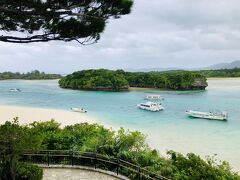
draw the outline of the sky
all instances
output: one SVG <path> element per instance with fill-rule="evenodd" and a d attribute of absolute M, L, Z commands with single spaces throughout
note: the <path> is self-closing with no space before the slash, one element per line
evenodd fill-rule
<path fill-rule="evenodd" d="M 200 68 L 209 66 L 216 63 L 229 62 L 240 59 L 240 0 L 134 0 L 134 5 L 131 14 L 124 16 L 120 19 L 109 21 L 104 32 L 101 34 L 101 38 L 97 44 L 87 46 L 83 46 L 75 42 L 66 43 L 62 42 L 33 43 L 24 45 L 22 44 L 13 44 L 0 42 L 0 71 L 15 71 L 25 72 L 37 69 L 43 71 L 53 73 L 71 73 L 78 70 L 103 68 L 114 69 L 135 69 L 158 68 Z"/>

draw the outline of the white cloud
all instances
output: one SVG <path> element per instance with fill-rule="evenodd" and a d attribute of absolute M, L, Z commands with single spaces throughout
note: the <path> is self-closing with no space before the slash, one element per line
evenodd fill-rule
<path fill-rule="evenodd" d="M 240 13 L 239 9 L 240 5 L 240 0 L 140 0 L 135 0 L 135 2 L 132 13 L 117 20 L 110 20 L 102 37 L 98 43 L 90 46 L 83 46 L 75 42 L 68 43 L 60 42 L 26 44 L 27 45 L 0 43 L 0 71 L 4 71 L 8 70 L 15 71 L 29 71 L 35 69 L 51 72 L 69 73 L 76 70 L 88 68 L 128 68 L 175 67 L 204 67 L 219 62 L 229 62 L 233 60 L 240 59 L 240 22 Z"/>

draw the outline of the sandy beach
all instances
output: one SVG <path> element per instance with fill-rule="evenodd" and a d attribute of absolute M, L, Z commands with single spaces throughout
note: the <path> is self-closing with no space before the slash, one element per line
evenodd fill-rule
<path fill-rule="evenodd" d="M 11 106 L 1 105 L 0 108 L 0 124 L 4 124 L 6 120 L 7 121 L 12 121 L 14 117 L 18 117 L 20 119 L 18 119 L 20 124 L 27 124 L 31 123 L 35 121 L 48 121 L 52 119 L 56 120 L 57 122 L 61 123 L 61 126 L 71 125 L 73 124 L 86 122 L 89 123 L 93 123 L 95 122 L 94 118 L 90 117 L 86 114 L 62 110 L 52 109 L 35 108 L 29 107 Z"/>
<path fill-rule="evenodd" d="M 237 78 L 209 78 L 207 79 L 208 85 L 207 89 L 220 89 L 224 90 L 235 89 L 240 88 L 240 78 L 236 77 Z"/>
<path fill-rule="evenodd" d="M 207 80 L 240 80 L 240 77 L 210 77 L 212 78 L 207 78 Z"/>
<path fill-rule="evenodd" d="M 0 112 L 0 125 L 7 121 L 11 121 L 15 117 L 19 117 L 20 124 L 28 124 L 34 121 L 47 121 L 54 119 L 63 126 L 84 122 L 100 124 L 107 128 L 111 128 L 116 131 L 121 127 L 132 130 L 138 130 L 147 136 L 147 143 L 153 148 L 157 149 L 164 155 L 167 150 L 173 150 L 185 154 L 191 152 L 198 154 L 203 158 L 217 154 L 217 160 L 227 160 L 235 170 L 240 171 L 239 156 L 240 158 L 239 149 L 240 149 L 239 140 L 240 136 L 239 125 L 240 78 L 220 78 L 214 79 L 212 78 L 208 80 L 209 85 L 206 91 L 187 92 L 165 91 L 159 92 L 166 98 L 164 102 L 165 111 L 158 113 L 150 113 L 136 109 L 136 104 L 142 102 L 145 92 L 152 92 L 148 90 L 140 92 L 132 91 L 128 93 L 96 92 L 76 91 L 61 89 L 58 86 L 57 81 L 5 81 L 0 84 L 0 95 L 1 99 Z M 190 119 L 184 115 L 185 110 L 191 108 L 197 108 L 205 110 L 214 109 L 227 110 L 230 116 L 228 122 L 209 121 Z M 85 107 L 89 112 L 85 114 L 72 112 L 69 107 Z M 22 89 L 22 93 L 8 93 L 9 87 L 18 87 Z M 44 108 L 37 108 L 39 106 Z"/>

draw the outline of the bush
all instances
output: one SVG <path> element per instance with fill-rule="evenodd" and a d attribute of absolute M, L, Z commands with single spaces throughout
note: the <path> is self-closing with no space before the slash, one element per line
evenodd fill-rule
<path fill-rule="evenodd" d="M 18 163 L 17 165 L 16 180 L 41 180 L 43 176 L 43 172 L 42 168 L 41 168 L 36 165 L 31 164 L 27 163 Z"/>
<path fill-rule="evenodd" d="M 205 76 L 201 74 L 196 72 L 186 71 L 180 71 L 158 72 L 124 72 L 123 70 L 119 70 L 115 71 L 103 69 L 97 70 L 85 70 L 76 72 L 61 79 L 59 82 L 60 87 L 65 88 L 85 90 L 95 90 L 118 91 L 128 90 L 130 85 L 130 87 L 155 88 L 159 88 L 179 90 L 192 90 L 205 89 L 207 86 L 207 84 Z"/>

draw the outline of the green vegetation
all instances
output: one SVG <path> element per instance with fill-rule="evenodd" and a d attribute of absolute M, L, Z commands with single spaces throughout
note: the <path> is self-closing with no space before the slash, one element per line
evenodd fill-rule
<path fill-rule="evenodd" d="M 45 42 L 54 40 L 67 42 L 75 40 L 83 44 L 96 42 L 100 37 L 100 35 L 104 30 L 107 23 L 108 19 L 115 19 L 119 18 L 123 15 L 130 13 L 133 2 L 132 0 L 66 0 L 0 0 L 0 33 L 1 31 L 0 41 L 6 42 L 17 43 Z M 5 32 L 16 32 L 11 34 Z"/>
<path fill-rule="evenodd" d="M 121 74 L 124 74 L 125 77 L 128 81 L 131 87 L 135 87 L 154 88 L 160 88 L 178 90 L 192 90 L 205 89 L 207 86 L 206 80 L 205 76 L 202 75 L 198 73 L 187 71 L 182 71 L 150 72 L 134 72 L 136 73 L 129 72 L 125 72 L 120 70 L 116 71 Z"/>
<path fill-rule="evenodd" d="M 213 70 L 205 70 L 197 71 L 197 73 L 201 73 L 203 75 L 207 77 L 240 77 L 240 68 L 235 68 L 233 69 L 229 69 Z"/>
<path fill-rule="evenodd" d="M 151 72 L 147 73 L 139 72 L 134 73 L 132 72 L 125 72 L 122 70 L 112 71 L 110 70 L 100 69 L 98 70 L 87 70 L 75 72 L 74 73 L 63 78 L 59 81 L 60 87 L 65 88 L 77 89 L 90 90 L 106 90 L 115 91 L 126 90 L 130 87 L 158 88 L 161 88 L 177 90 L 186 90 L 205 89 L 207 85 L 205 76 L 195 72 L 183 71 L 159 72 Z"/>
<path fill-rule="evenodd" d="M 0 73 L 0 80 L 16 79 L 33 80 L 40 80 L 55 79 L 59 79 L 63 76 L 56 74 L 46 74 L 43 72 L 39 72 L 38 70 L 34 70 L 36 71 L 29 72 L 25 74 L 25 73 L 22 74 L 18 72 L 14 73 L 10 72 L 6 72 Z"/>
<path fill-rule="evenodd" d="M 3 125 L 0 126 L 0 179 L 7 180 L 11 180 L 15 179 L 16 176 L 24 173 L 20 167 L 21 165 L 17 166 L 21 154 L 25 151 L 37 151 L 41 146 L 41 137 L 35 134 L 34 133 L 29 127 L 25 126 L 20 126 L 18 123 L 17 117 L 13 123 L 9 122 L 7 122 Z M 20 174 L 17 174 L 18 171 Z"/>
<path fill-rule="evenodd" d="M 17 122 L 12 123 L 8 122 L 0 126 L 0 139 L 8 142 L 6 143 L 18 142 L 18 146 L 12 146 L 16 150 L 6 154 L 2 157 L 9 156 L 14 152 L 18 152 L 17 157 L 21 154 L 23 147 L 35 150 L 39 149 L 50 150 L 73 150 L 87 152 L 93 152 L 113 157 L 116 157 L 138 165 L 146 169 L 175 180 L 193 180 L 191 179 L 198 180 L 204 179 L 215 180 L 223 179 L 236 180 L 240 180 L 240 176 L 232 172 L 228 163 L 224 162 L 218 165 L 214 159 L 203 160 L 198 156 L 190 152 L 187 156 L 171 151 L 168 152 L 169 157 L 162 157 L 157 151 L 150 148 L 145 142 L 145 137 L 142 133 L 135 131 L 132 132 L 121 128 L 117 131 L 113 131 L 112 129 L 107 129 L 97 124 L 89 124 L 85 123 L 72 125 L 60 128 L 60 124 L 52 120 L 48 122 L 35 122 L 27 126 L 19 126 Z M 37 171 L 36 176 L 41 176 L 41 172 L 36 169 L 24 166 L 19 170 L 20 174 L 29 174 L 30 172 Z M 33 137 L 26 146 L 25 140 L 27 140 L 29 135 Z M 126 174 L 133 179 L 138 178 L 133 174 Z M 7 160 L 1 162 L 9 163 L 10 159 L 3 158 Z M 8 171 L 0 171 L 2 175 Z M 34 140 L 38 140 L 35 143 L 30 143 Z M 1 164 L 1 168 L 6 167 Z M 4 148 L 8 149 L 7 144 Z"/>
<path fill-rule="evenodd" d="M 121 91 L 128 90 L 129 86 L 128 82 L 127 81 L 124 77 L 123 75 L 119 74 L 116 72 L 109 70 L 102 69 L 98 70 L 86 70 L 75 72 L 74 73 L 63 78 L 59 81 L 60 87 L 65 88 L 77 89 L 88 90 L 97 90 L 116 91 Z"/>
<path fill-rule="evenodd" d="M 22 163 L 22 162 L 17 164 L 16 173 L 16 179 L 19 180 L 42 180 L 43 174 L 43 169 L 38 167 L 39 166 L 27 163 Z"/>

